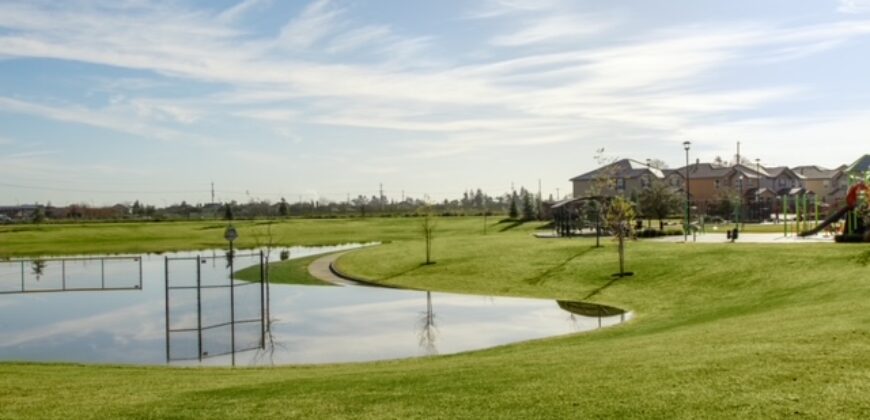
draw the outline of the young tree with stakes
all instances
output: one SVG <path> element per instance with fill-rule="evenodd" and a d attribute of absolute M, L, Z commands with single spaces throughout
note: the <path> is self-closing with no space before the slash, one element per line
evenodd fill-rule
<path fill-rule="evenodd" d="M 423 236 L 425 244 L 425 265 L 429 265 L 435 263 L 432 259 L 432 243 L 434 236 L 436 224 L 430 207 L 427 206 L 420 209 L 418 212 L 421 216 L 420 223 L 421 232 Z"/>

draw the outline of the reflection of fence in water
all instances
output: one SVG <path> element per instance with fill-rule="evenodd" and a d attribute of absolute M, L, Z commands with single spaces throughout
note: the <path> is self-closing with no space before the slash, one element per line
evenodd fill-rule
<path fill-rule="evenodd" d="M 234 366 L 236 353 L 264 347 L 266 322 L 264 309 L 265 285 L 264 254 L 253 254 L 182 258 L 165 258 L 166 356 L 167 361 L 201 361 L 205 358 L 230 355 Z M 259 267 L 259 282 L 241 282 L 234 279 L 235 266 L 242 267 Z"/>
<path fill-rule="evenodd" d="M 0 261 L 0 294 L 14 294 L 48 292 L 86 291 L 142 290 L 142 258 L 137 256 L 133 257 L 118 257 L 48 258 L 44 259 Z"/>

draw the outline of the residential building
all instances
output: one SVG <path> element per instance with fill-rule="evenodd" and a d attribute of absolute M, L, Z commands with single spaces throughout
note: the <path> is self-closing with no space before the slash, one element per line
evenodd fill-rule
<path fill-rule="evenodd" d="M 846 179 L 842 176 L 846 167 L 845 165 L 834 169 L 828 169 L 814 165 L 798 166 L 791 170 L 804 178 L 804 188 L 818 197 L 822 203 L 833 203 L 845 196 Z"/>
<path fill-rule="evenodd" d="M 628 197 L 647 187 L 655 180 L 663 180 L 665 177 L 662 171 L 646 164 L 632 159 L 622 159 L 571 179 L 573 186 L 573 194 L 575 198 L 591 195 L 611 195 L 616 194 Z M 603 191 L 596 191 L 596 185 L 597 181 L 604 178 L 613 179 L 615 184 L 610 188 Z"/>
<path fill-rule="evenodd" d="M 760 219 L 782 212 L 782 196 L 793 197 L 807 195 L 814 201 L 816 196 L 825 209 L 836 205 L 844 199 L 849 181 L 849 171 L 860 173 L 870 166 L 870 155 L 865 155 L 849 168 L 842 166 L 832 170 L 815 166 L 802 166 L 791 168 L 785 166 L 773 167 L 743 164 L 727 166 L 697 161 L 687 167 L 659 170 L 633 159 L 624 159 L 571 179 L 575 198 L 592 195 L 596 179 L 605 176 L 615 179 L 616 192 L 625 196 L 636 194 L 657 178 L 682 193 L 685 192 L 687 171 L 689 179 L 688 184 L 692 206 L 699 212 L 711 214 L 720 213 L 727 215 L 724 209 L 733 207 L 732 201 L 738 200 L 745 216 Z"/>

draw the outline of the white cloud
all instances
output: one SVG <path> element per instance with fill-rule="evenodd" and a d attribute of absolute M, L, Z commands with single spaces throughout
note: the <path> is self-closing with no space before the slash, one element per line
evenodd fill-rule
<path fill-rule="evenodd" d="M 511 31 L 511 33 L 494 37 L 489 41 L 491 45 L 506 47 L 515 47 L 550 42 L 566 43 L 579 41 L 591 35 L 601 34 L 614 26 L 614 22 L 599 16 L 562 15 L 540 18 L 528 23 L 519 29 Z"/>
<path fill-rule="evenodd" d="M 263 9 L 271 5 L 272 0 L 244 0 L 223 11 L 217 16 L 218 20 L 225 22 L 231 22 L 239 19 L 251 11 Z"/>
<path fill-rule="evenodd" d="M 346 32 L 335 37 L 327 48 L 330 53 L 340 53 L 357 49 L 357 48 L 369 46 L 374 43 L 379 43 L 391 37 L 392 33 L 389 27 L 385 25 L 368 25 L 363 27 L 354 29 Z"/>
<path fill-rule="evenodd" d="M 178 99 L 151 98 L 119 85 L 119 102 L 109 106 L 54 105 L 0 97 L 0 109 L 67 122 L 82 123 L 126 133 L 167 140 L 203 140 L 196 130 L 211 116 L 237 116 L 265 124 L 274 132 L 300 138 L 292 124 L 300 121 L 325 125 L 397 131 L 414 136 L 406 143 L 423 147 L 421 157 L 449 156 L 502 145 L 521 147 L 577 141 L 596 142 L 617 130 L 622 136 L 659 135 L 730 118 L 735 111 L 750 111 L 812 92 L 812 86 L 776 83 L 725 90 L 711 88 L 709 82 L 727 69 L 809 57 L 870 33 L 870 22 L 861 20 L 786 27 L 761 23 L 691 25 L 654 30 L 602 44 L 567 42 L 610 30 L 616 21 L 596 16 L 564 13 L 565 5 L 556 2 L 492 1 L 475 17 L 503 17 L 521 26 L 511 33 L 480 37 L 498 45 L 523 48 L 499 49 L 498 59 L 467 60 L 459 54 L 418 56 L 439 39 L 431 34 L 404 35 L 395 25 L 355 22 L 349 11 L 327 0 L 317 0 L 288 22 L 277 37 L 247 33 L 230 25 L 238 16 L 263 6 L 263 2 L 243 1 L 222 13 L 230 15 L 215 22 L 213 15 L 164 5 L 142 6 L 129 13 L 121 6 L 111 15 L 89 8 L 70 6 L 47 9 L 30 4 L 0 4 L 0 27 L 10 30 L 0 36 L 0 55 L 60 59 L 154 72 L 156 77 L 213 84 L 221 89 L 215 95 Z M 373 53 L 364 60 L 342 60 L 344 54 Z M 263 161 L 264 156 L 246 156 L 252 161 Z"/>
<path fill-rule="evenodd" d="M 331 0 L 316 0 L 305 8 L 300 15 L 292 20 L 281 29 L 278 41 L 278 46 L 288 48 L 306 48 L 310 47 L 320 40 L 334 33 L 338 24 L 337 18 L 343 13 L 343 9 L 334 7 Z"/>
<path fill-rule="evenodd" d="M 501 17 L 520 13 L 524 14 L 532 12 L 538 12 L 555 9 L 563 3 L 559 0 L 485 0 L 483 4 L 464 16 L 467 19 L 485 19 Z"/>
<path fill-rule="evenodd" d="M 214 144 L 211 139 L 156 126 L 140 119 L 131 117 L 108 109 L 96 110 L 77 105 L 49 105 L 31 102 L 5 97 L 0 97 L 0 110 L 16 113 L 36 116 L 52 120 L 76 124 L 81 124 L 134 135 L 147 139 L 167 141 L 194 141 L 201 144 Z"/>
<path fill-rule="evenodd" d="M 870 0 L 839 0 L 837 11 L 842 13 L 851 14 L 865 13 L 870 12 Z"/>

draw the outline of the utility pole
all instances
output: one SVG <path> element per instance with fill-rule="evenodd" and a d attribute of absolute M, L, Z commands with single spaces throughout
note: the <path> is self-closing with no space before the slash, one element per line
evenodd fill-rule
<path fill-rule="evenodd" d="M 385 199 L 383 191 L 383 185 L 381 182 L 379 185 L 379 197 L 381 205 L 381 210 L 383 213 L 384 209 Z"/>
<path fill-rule="evenodd" d="M 212 180 L 211 185 L 211 203 L 214 203 L 215 201 L 215 196 L 214 183 Z"/>
<path fill-rule="evenodd" d="M 543 208 L 542 197 L 542 185 L 540 177 L 538 180 L 538 219 L 542 221 L 542 212 Z"/>
<path fill-rule="evenodd" d="M 741 164 L 740 155 L 740 141 L 738 141 L 737 144 L 737 148 L 736 161 L 735 166 Z"/>
<path fill-rule="evenodd" d="M 560 189 L 557 186 L 556 190 L 557 194 L 556 195 L 556 201 L 561 201 L 561 197 L 559 191 L 560 193 Z"/>

